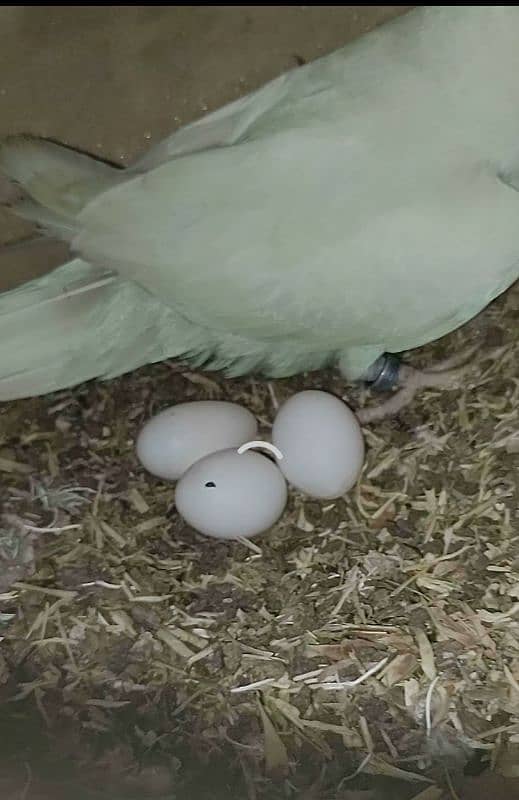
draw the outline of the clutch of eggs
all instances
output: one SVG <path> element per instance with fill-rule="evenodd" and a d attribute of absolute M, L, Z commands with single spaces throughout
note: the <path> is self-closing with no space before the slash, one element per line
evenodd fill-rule
<path fill-rule="evenodd" d="M 179 513 L 193 528 L 206 535 L 224 539 L 249 538 L 269 529 L 282 515 L 287 499 L 286 479 L 296 488 L 316 498 L 330 499 L 341 496 L 353 486 L 360 475 L 364 458 L 364 444 L 359 423 L 353 413 L 341 400 L 326 392 L 310 390 L 297 393 L 283 405 L 276 416 L 272 431 L 273 444 L 252 441 L 257 433 L 257 422 L 249 411 L 233 403 L 210 401 L 186 403 L 171 407 L 150 420 L 143 428 L 137 440 L 137 454 L 143 466 L 156 476 L 170 480 L 179 480 L 174 499 Z M 251 450 L 254 445 L 276 452 L 277 465 L 262 453 Z"/>

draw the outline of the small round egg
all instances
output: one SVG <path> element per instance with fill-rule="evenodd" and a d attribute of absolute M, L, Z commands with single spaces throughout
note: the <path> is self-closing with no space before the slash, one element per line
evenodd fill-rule
<path fill-rule="evenodd" d="M 240 454 L 234 449 L 226 449 L 207 456 L 193 464 L 180 480 L 175 490 L 175 502 L 178 511 L 188 524 L 199 532 L 211 537 L 223 539 L 250 538 L 270 528 L 282 515 L 287 499 L 287 487 L 284 477 L 276 465 L 268 458 L 252 450 Z"/>
<path fill-rule="evenodd" d="M 347 405 L 330 393 L 309 389 L 296 394 L 282 405 L 275 419 L 272 430 L 272 442 L 281 452 L 283 457 L 279 462 L 279 467 L 289 482 L 298 489 L 316 498 L 331 499 L 341 496 L 355 484 L 360 474 L 364 459 L 364 443 L 360 425 L 355 415 Z"/>
<path fill-rule="evenodd" d="M 250 411 L 234 403 L 222 401 L 196 401 L 176 405 L 165 409 L 147 422 L 142 429 L 137 439 L 136 447 L 137 455 L 141 463 L 151 474 L 166 480 L 178 480 L 190 466 L 203 457 L 218 450 L 235 447 L 255 438 L 257 431 L 257 421 Z"/>

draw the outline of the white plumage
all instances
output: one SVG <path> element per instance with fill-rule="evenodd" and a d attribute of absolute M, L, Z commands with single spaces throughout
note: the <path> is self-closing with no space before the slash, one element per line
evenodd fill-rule
<path fill-rule="evenodd" d="M 80 257 L 31 287 L 0 297 L 1 374 L 0 399 L 47 392 L 96 376 L 108 377 L 168 356 L 181 356 L 234 375 L 253 370 L 280 376 L 335 363 L 349 380 L 359 378 L 382 352 L 407 350 L 443 335 L 471 318 L 519 276 L 519 6 L 439 6 L 418 8 L 331 55 L 273 80 L 264 88 L 175 133 L 124 173 L 45 143 L 23 140 L 6 143 L 0 157 L 2 169 L 31 195 L 19 212 L 67 240 Z M 101 287 L 57 301 L 66 283 L 98 280 L 100 270 L 111 279 Z M 17 340 L 17 360 L 3 352 Z M 12 310 L 22 301 L 30 310 Z M 42 306 L 42 296 L 57 298 Z"/>

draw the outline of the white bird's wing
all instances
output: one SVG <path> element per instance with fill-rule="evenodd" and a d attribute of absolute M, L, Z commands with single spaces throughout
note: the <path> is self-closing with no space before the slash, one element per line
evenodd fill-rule
<path fill-rule="evenodd" d="M 82 229 L 73 244 L 85 258 L 102 263 L 136 281 L 198 325 L 266 340 L 296 339 L 329 349 L 346 344 L 418 344 L 460 324 L 517 277 L 519 257 L 519 195 L 498 178 L 501 161 L 517 151 L 519 136 L 519 7 L 421 7 L 325 58 L 290 73 L 257 92 L 179 133 L 149 155 L 149 170 L 100 195 L 78 215 Z M 194 133 L 190 155 L 188 130 Z"/>

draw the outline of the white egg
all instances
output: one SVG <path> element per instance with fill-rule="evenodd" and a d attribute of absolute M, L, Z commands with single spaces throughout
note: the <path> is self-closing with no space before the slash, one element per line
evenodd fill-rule
<path fill-rule="evenodd" d="M 316 498 L 331 499 L 341 496 L 355 484 L 360 474 L 364 459 L 364 444 L 360 425 L 354 413 L 340 399 L 324 391 L 309 390 L 298 393 L 282 405 L 274 421 L 272 432 L 272 442 L 284 456 L 278 463 L 287 480 L 300 490 Z"/>
<path fill-rule="evenodd" d="M 194 529 L 208 536 L 224 539 L 250 538 L 268 529 L 281 517 L 287 501 L 287 487 L 284 477 L 276 465 L 265 456 L 251 450 L 240 454 L 234 449 L 227 449 L 209 455 L 193 464 L 176 486 L 175 501 L 179 513 Z"/>
<path fill-rule="evenodd" d="M 137 455 L 144 468 L 157 477 L 168 480 L 178 480 L 190 466 L 201 458 L 213 452 L 227 448 L 237 447 L 255 437 L 257 432 L 257 422 L 253 414 L 246 409 L 234 403 L 221 401 L 200 401 L 175 405 L 166 409 L 148 421 L 141 430 L 136 443 Z"/>

